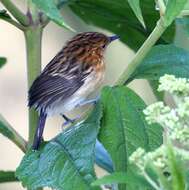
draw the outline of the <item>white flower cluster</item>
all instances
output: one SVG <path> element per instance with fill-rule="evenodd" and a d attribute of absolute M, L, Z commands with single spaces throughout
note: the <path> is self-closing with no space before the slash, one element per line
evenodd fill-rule
<path fill-rule="evenodd" d="M 137 166 L 141 173 L 152 186 L 157 190 L 162 190 L 162 186 L 151 179 L 146 170 L 147 166 L 152 166 L 158 170 L 156 171 L 169 172 L 170 165 L 169 161 L 170 147 L 174 153 L 176 157 L 183 161 L 189 160 L 189 150 L 188 152 L 189 144 L 189 80 L 182 78 L 176 78 L 172 75 L 165 75 L 159 79 L 160 84 L 158 90 L 161 91 L 165 91 L 169 92 L 173 96 L 175 100 L 176 106 L 175 108 L 171 108 L 167 106 L 162 102 L 158 102 L 153 104 L 149 106 L 143 111 L 146 116 L 146 119 L 149 124 L 158 123 L 165 129 L 167 137 L 169 144 L 174 144 L 171 142 L 179 142 L 180 149 L 175 146 L 167 146 L 166 143 L 154 151 L 152 152 L 147 152 L 143 149 L 139 148 L 131 155 L 129 159 L 131 163 L 135 164 Z M 188 148 L 186 150 L 182 148 Z M 166 178 L 169 180 L 170 178 Z"/>
<path fill-rule="evenodd" d="M 150 152 L 146 153 L 144 149 L 140 148 L 139 148 L 129 157 L 129 161 L 134 164 L 141 170 L 145 170 L 146 167 L 148 163 L 152 163 L 155 166 L 161 169 L 165 169 L 167 166 L 167 157 L 165 148 L 167 148 L 163 145 L 157 149 L 153 152 Z"/>
<path fill-rule="evenodd" d="M 166 106 L 165 106 L 163 102 L 158 102 L 153 104 L 149 106 L 144 110 L 144 114 L 146 115 L 146 119 L 149 124 L 154 123 L 158 123 L 165 128 L 167 132 L 169 137 L 171 140 L 175 140 L 184 145 L 189 145 L 189 80 L 182 78 L 176 78 L 172 75 L 166 75 L 162 77 L 161 76 L 160 81 L 159 90 L 165 90 L 172 94 L 174 96 L 178 103 L 176 108 L 172 109 L 170 107 Z"/>
<path fill-rule="evenodd" d="M 129 158 L 130 163 L 135 164 L 139 169 L 144 171 L 146 168 L 148 164 L 152 164 L 157 168 L 161 169 L 163 171 L 168 171 L 168 147 L 165 145 L 163 145 L 159 147 L 159 148 L 152 152 L 147 152 L 143 149 L 142 148 L 138 148 Z M 176 147 L 172 147 L 173 150 L 175 155 L 176 156 L 183 160 L 189 160 L 189 152 L 183 149 L 178 148 Z"/>
<path fill-rule="evenodd" d="M 189 96 L 189 80 L 185 78 L 177 78 L 173 75 L 167 75 L 167 74 L 162 77 L 161 77 L 159 81 L 160 83 L 158 90 L 159 91 L 166 91 L 172 94 L 172 95 L 183 96 Z"/>

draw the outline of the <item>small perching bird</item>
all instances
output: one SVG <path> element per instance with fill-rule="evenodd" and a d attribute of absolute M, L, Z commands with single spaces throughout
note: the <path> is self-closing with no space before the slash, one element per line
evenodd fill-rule
<path fill-rule="evenodd" d="M 29 107 L 34 107 L 39 113 L 39 119 L 38 124 L 35 135 L 32 148 L 36 151 L 38 149 L 41 141 L 46 119 L 49 116 L 58 115 L 62 115 L 66 120 L 70 120 L 64 115 L 86 101 L 89 95 L 97 89 L 102 83 L 104 77 L 105 67 L 104 63 L 103 58 L 104 51 L 109 44 L 113 41 L 119 38 L 117 35 L 109 37 L 101 33 L 95 32 L 84 32 L 77 35 L 67 42 L 66 46 L 56 55 L 44 69 L 40 75 L 36 79 L 33 83 L 29 91 Z"/>

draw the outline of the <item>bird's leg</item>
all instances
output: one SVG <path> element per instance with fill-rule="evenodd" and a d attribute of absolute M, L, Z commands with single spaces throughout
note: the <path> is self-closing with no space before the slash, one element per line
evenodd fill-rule
<path fill-rule="evenodd" d="M 61 114 L 61 115 L 64 119 L 65 121 L 62 125 L 61 127 L 63 132 L 66 125 L 67 126 L 69 124 L 73 124 L 74 123 L 79 119 L 81 118 L 79 117 L 72 119 L 71 119 L 64 114 Z"/>
<path fill-rule="evenodd" d="M 62 114 L 60 115 L 64 118 L 65 122 L 64 121 L 63 126 L 67 126 L 66 125 L 71 123 L 72 125 L 75 121 L 75 119 L 71 119 L 64 114 Z"/>
<path fill-rule="evenodd" d="M 91 104 L 96 104 L 100 98 L 100 96 L 97 96 L 96 98 L 88 100 L 84 100 L 80 102 L 77 106 L 78 107 L 80 107 Z"/>

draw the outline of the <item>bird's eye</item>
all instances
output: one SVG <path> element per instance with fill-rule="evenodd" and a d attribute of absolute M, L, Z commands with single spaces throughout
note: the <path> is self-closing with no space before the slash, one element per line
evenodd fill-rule
<path fill-rule="evenodd" d="M 106 47 L 105 43 L 102 47 L 104 49 Z"/>

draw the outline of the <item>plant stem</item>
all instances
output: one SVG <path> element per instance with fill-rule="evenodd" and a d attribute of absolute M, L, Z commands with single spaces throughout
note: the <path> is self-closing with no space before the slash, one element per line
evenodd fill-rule
<path fill-rule="evenodd" d="M 30 27 L 25 33 L 26 42 L 27 56 L 27 65 L 28 83 L 28 90 L 36 77 L 40 74 L 41 68 L 41 43 L 42 29 L 43 28 L 35 26 L 37 27 Z M 30 109 L 29 112 L 29 136 L 28 141 L 29 147 L 32 143 L 34 138 L 35 131 L 37 126 L 38 118 L 38 114 L 34 109 Z"/>
<path fill-rule="evenodd" d="M 177 17 L 189 16 L 189 10 L 182 10 L 179 16 Z"/>
<path fill-rule="evenodd" d="M 37 76 L 40 74 L 41 68 L 41 44 L 42 32 L 43 30 L 42 25 L 40 21 L 40 16 L 39 11 L 35 5 L 33 4 L 31 0 L 29 0 L 28 3 L 28 13 L 27 13 L 29 20 L 30 25 L 25 32 L 26 45 L 27 53 L 27 66 L 28 86 L 28 90 Z M 29 112 L 29 130 L 28 143 L 29 147 L 30 147 L 33 141 L 37 125 L 38 119 L 38 114 L 34 109 L 30 109 Z"/>
<path fill-rule="evenodd" d="M 14 182 L 19 180 L 15 177 L 15 172 L 13 171 L 0 171 L 0 183 L 9 182 Z"/>
<path fill-rule="evenodd" d="M 27 148 L 27 143 L 23 138 L 22 136 L 18 134 L 16 130 L 8 123 L 2 115 L 0 115 L 0 118 L 1 126 L 4 126 L 0 128 L 0 133 L 2 134 L 10 140 L 15 144 L 24 152 L 26 152 Z"/>
<path fill-rule="evenodd" d="M 141 47 L 136 54 L 134 58 L 120 77 L 116 83 L 118 85 L 122 85 L 126 83 L 129 78 L 140 64 L 141 62 L 145 57 L 152 47 L 161 36 L 166 29 L 167 27 L 163 24 L 163 20 L 160 18 L 156 26 L 153 31 Z"/>
<path fill-rule="evenodd" d="M 142 174 L 146 179 L 151 186 L 156 190 L 160 190 L 159 186 L 154 182 L 156 181 L 153 181 L 149 175 L 144 171 L 142 171 Z"/>
<path fill-rule="evenodd" d="M 15 5 L 11 0 L 0 0 L 0 1 L 10 13 L 14 16 L 16 20 L 20 22 L 21 24 L 25 26 L 28 25 L 28 20 L 26 16 L 26 15 L 23 14 Z"/>
<path fill-rule="evenodd" d="M 160 16 L 163 16 L 166 10 L 166 8 L 165 4 L 163 0 L 157 0 L 158 6 L 159 4 L 159 11 L 160 9 L 159 13 L 160 11 Z"/>

